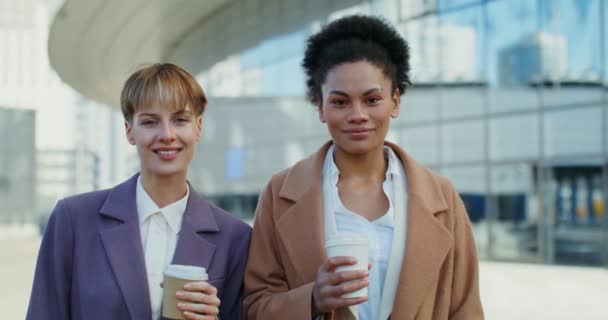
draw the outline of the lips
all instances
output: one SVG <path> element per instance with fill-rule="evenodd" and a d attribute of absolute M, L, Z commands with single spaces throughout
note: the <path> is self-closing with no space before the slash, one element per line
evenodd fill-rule
<path fill-rule="evenodd" d="M 183 149 L 181 148 L 157 148 L 159 149 L 155 149 L 152 151 L 158 155 L 159 155 L 160 159 L 163 160 L 172 160 L 176 158 L 178 153 Z"/>
<path fill-rule="evenodd" d="M 359 133 L 372 131 L 374 129 L 368 128 L 351 128 L 353 129 L 348 129 L 344 130 L 344 132 L 349 133 Z"/>
<path fill-rule="evenodd" d="M 348 129 L 344 130 L 345 133 L 349 135 L 352 139 L 359 140 L 361 140 L 367 138 L 373 130 L 374 129 L 368 128 L 350 128 L 352 129 Z"/>

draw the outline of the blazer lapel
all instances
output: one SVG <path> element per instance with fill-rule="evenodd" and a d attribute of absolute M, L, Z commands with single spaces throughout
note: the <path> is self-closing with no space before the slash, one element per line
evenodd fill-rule
<path fill-rule="evenodd" d="M 112 189 L 101 209 L 100 214 L 113 219 L 118 220 L 119 224 L 113 227 L 101 230 L 100 233 L 106 253 L 132 319 L 151 319 L 151 307 L 146 272 L 145 262 L 141 240 L 135 193 L 138 174 Z"/>
<path fill-rule="evenodd" d="M 427 169 L 418 164 L 396 145 L 386 143 L 394 150 L 403 161 L 408 181 L 407 239 L 403 265 L 398 280 L 398 286 L 393 307 L 391 319 L 413 319 L 436 279 L 447 255 L 452 246 L 452 234 L 438 221 L 438 216 L 446 211 L 448 207 L 435 181 L 436 177 Z"/>
<path fill-rule="evenodd" d="M 208 233 L 215 233 L 220 230 L 214 217 L 209 204 L 190 186 L 190 194 L 184 215 L 172 263 L 175 264 L 190 265 L 203 267 L 209 270 L 209 266 L 216 249 L 216 245 L 205 239 Z"/>

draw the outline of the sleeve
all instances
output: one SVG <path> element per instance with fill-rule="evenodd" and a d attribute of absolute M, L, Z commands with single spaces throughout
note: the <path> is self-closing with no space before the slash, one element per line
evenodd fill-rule
<path fill-rule="evenodd" d="M 454 237 L 455 245 L 453 279 L 449 320 L 467 320 L 484 319 L 480 296 L 479 285 L 479 263 L 470 221 L 463 203 L 457 192 L 452 188 L 452 204 L 454 212 Z"/>
<path fill-rule="evenodd" d="M 270 182 L 260 196 L 256 210 L 253 230 L 248 263 L 245 274 L 245 298 L 244 303 L 246 315 L 246 319 L 256 320 L 275 319 L 306 320 L 312 319 L 311 311 L 312 291 L 314 283 L 310 283 L 297 288 L 289 289 L 281 257 L 277 247 L 276 234 L 273 218 L 273 194 Z"/>
<path fill-rule="evenodd" d="M 229 279 L 230 283 L 228 290 L 225 290 L 225 295 L 219 299 L 221 299 L 220 310 L 220 316 L 222 320 L 240 320 L 244 318 L 243 311 L 243 282 L 244 274 L 248 258 L 248 254 L 251 235 L 251 229 L 247 226 L 242 234 L 239 230 L 235 240 L 239 242 L 236 250 L 234 253 L 235 263 L 227 275 L 227 279 Z"/>
<path fill-rule="evenodd" d="M 33 285 L 26 318 L 28 320 L 47 320 L 71 319 L 71 297 L 73 254 L 73 230 L 69 212 L 64 199 L 57 204 L 50 217 L 41 243 L 36 266 Z"/>

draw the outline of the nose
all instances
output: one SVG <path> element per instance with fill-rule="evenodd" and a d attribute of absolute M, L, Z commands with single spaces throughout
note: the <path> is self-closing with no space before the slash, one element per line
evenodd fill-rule
<path fill-rule="evenodd" d="M 362 103 L 356 101 L 352 103 L 352 106 L 348 116 L 348 121 L 354 123 L 359 123 L 364 122 L 368 120 L 368 116 L 367 111 Z"/>
<path fill-rule="evenodd" d="M 171 123 L 164 123 L 160 126 L 160 130 L 158 136 L 158 137 L 160 141 L 165 143 L 174 141 L 176 138 L 175 131 Z"/>

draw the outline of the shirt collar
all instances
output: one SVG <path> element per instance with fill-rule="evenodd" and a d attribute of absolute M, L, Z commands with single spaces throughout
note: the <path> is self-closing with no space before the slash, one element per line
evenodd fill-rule
<path fill-rule="evenodd" d="M 386 179 L 392 178 L 400 175 L 400 171 L 398 167 L 400 165 L 400 161 L 394 151 L 388 146 L 384 146 L 384 152 L 388 159 L 388 165 L 385 178 Z M 340 172 L 337 166 L 333 157 L 334 151 L 334 143 L 329 147 L 328 153 L 330 161 L 329 166 L 330 172 L 333 185 L 336 185 Z"/>
<path fill-rule="evenodd" d="M 151 216 L 156 213 L 160 212 L 162 213 L 173 232 L 177 234 L 181 227 L 182 218 L 186 208 L 189 195 L 189 187 L 187 184 L 187 191 L 185 196 L 175 202 L 168 205 L 160 209 L 144 189 L 139 176 L 138 178 L 136 192 L 136 201 L 138 212 L 139 223 L 141 225 Z"/>

